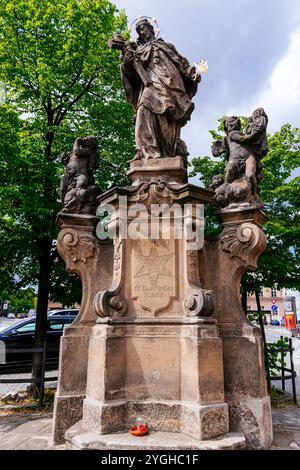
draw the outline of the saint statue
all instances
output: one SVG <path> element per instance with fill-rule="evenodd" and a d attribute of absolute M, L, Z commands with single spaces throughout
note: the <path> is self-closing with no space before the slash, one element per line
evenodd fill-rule
<path fill-rule="evenodd" d="M 110 43 L 111 47 L 122 49 L 123 53 L 121 69 L 124 87 L 127 99 L 133 106 L 135 110 L 135 133 L 136 149 L 135 160 L 171 157 L 180 155 L 184 157 L 188 155 L 186 145 L 180 138 L 181 129 L 191 117 L 194 107 L 192 99 L 196 93 L 201 77 L 194 66 L 190 65 L 187 59 L 180 55 L 172 44 L 166 43 L 162 38 L 156 38 L 152 24 L 145 18 L 141 18 L 136 23 L 136 29 L 138 36 L 137 41 L 126 42 L 117 34 Z"/>

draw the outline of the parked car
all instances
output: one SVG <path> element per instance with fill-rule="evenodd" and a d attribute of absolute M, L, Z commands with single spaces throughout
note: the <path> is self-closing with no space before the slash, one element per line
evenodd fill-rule
<path fill-rule="evenodd" d="M 0 332 L 0 341 L 4 342 L 6 347 L 6 363 L 0 365 L 0 374 L 4 374 L 7 372 L 23 372 L 30 371 L 32 366 L 32 352 L 14 353 L 9 352 L 13 349 L 27 349 L 34 348 L 34 338 L 36 319 L 21 320 L 7 327 Z M 47 369 L 53 369 L 58 367 L 59 349 L 60 338 L 63 332 L 64 328 L 71 324 L 74 320 L 74 316 L 57 316 L 47 318 L 47 330 L 46 334 L 47 346 L 46 363 Z"/>
<path fill-rule="evenodd" d="M 281 325 L 280 324 L 279 320 L 275 319 L 272 319 L 271 324 L 277 326 Z"/>
<path fill-rule="evenodd" d="M 56 315 L 63 316 L 71 316 L 75 317 L 78 315 L 79 311 L 79 309 L 60 309 L 56 310 L 49 310 L 48 312 L 48 316 L 58 316 Z"/>
<path fill-rule="evenodd" d="M 36 317 L 36 310 L 34 309 L 30 309 L 28 312 L 27 316 L 28 318 L 32 318 Z"/>
<path fill-rule="evenodd" d="M 297 323 L 296 327 L 295 328 L 291 330 L 292 337 L 298 337 L 296 338 L 300 339 L 300 323 Z"/>

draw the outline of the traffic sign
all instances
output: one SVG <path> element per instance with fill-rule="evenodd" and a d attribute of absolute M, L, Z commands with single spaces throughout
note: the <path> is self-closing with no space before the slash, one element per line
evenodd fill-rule
<path fill-rule="evenodd" d="M 277 306 L 273 304 L 271 307 L 271 309 L 273 312 L 277 312 L 278 308 Z"/>

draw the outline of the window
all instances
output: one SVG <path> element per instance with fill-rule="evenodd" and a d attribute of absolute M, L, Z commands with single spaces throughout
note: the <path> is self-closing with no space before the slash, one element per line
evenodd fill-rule
<path fill-rule="evenodd" d="M 272 288 L 271 291 L 271 297 L 276 297 L 277 295 L 277 293 L 276 288 Z"/>
<path fill-rule="evenodd" d="M 263 297 L 263 288 L 260 288 L 259 295 L 259 297 Z"/>
<path fill-rule="evenodd" d="M 52 319 L 54 320 L 50 320 L 48 324 L 48 331 L 62 331 L 63 329 L 64 324 L 64 320 L 56 320 Z"/>
<path fill-rule="evenodd" d="M 262 304 L 261 309 L 262 310 L 266 309 L 265 308 Z"/>
<path fill-rule="evenodd" d="M 34 333 L 35 331 L 35 322 L 31 322 L 19 327 L 20 328 L 16 328 L 17 333 L 21 334 L 28 333 Z"/>
<path fill-rule="evenodd" d="M 247 310 L 251 310 L 251 306 L 247 306 Z"/>

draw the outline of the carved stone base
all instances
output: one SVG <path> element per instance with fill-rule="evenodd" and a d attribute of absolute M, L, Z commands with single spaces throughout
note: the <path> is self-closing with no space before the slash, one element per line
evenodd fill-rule
<path fill-rule="evenodd" d="M 87 359 L 89 336 L 91 331 L 91 327 L 69 327 L 66 331 L 66 335 L 61 338 L 60 353 L 60 363 L 57 392 L 55 396 L 53 430 L 53 439 L 55 444 L 59 444 L 64 442 L 64 434 L 67 429 L 82 418 L 82 412 L 83 400 L 85 396 L 87 373 Z"/>
<path fill-rule="evenodd" d="M 134 402 L 118 401 L 107 404 L 96 400 L 85 399 L 84 404 L 83 426 L 87 429 L 98 434 L 107 434 L 115 432 L 127 430 L 133 425 L 137 416 L 142 416 L 151 431 L 178 432 L 195 437 L 200 440 L 211 439 L 222 436 L 227 433 L 229 429 L 228 420 L 228 409 L 227 404 L 196 405 L 187 403 L 170 401 L 146 401 Z"/>
<path fill-rule="evenodd" d="M 215 438 L 225 434 L 229 431 L 228 408 L 224 402 L 222 345 L 216 325 L 209 320 L 205 323 L 195 323 L 194 319 L 184 324 L 169 323 L 149 324 L 146 319 L 144 324 L 99 324 L 94 327 L 90 343 L 87 394 L 83 407 L 83 427 L 97 433 L 104 434 L 126 430 L 133 425 L 136 417 L 140 415 L 146 420 L 152 430 L 168 432 L 181 432 L 203 440 Z"/>
<path fill-rule="evenodd" d="M 247 443 L 254 449 L 266 449 L 270 447 L 273 439 L 272 418 L 270 399 L 267 395 L 263 398 L 252 398 L 248 396 L 236 395 L 233 400 L 228 399 L 230 418 L 230 429 L 233 431 L 243 432 Z"/>
<path fill-rule="evenodd" d="M 246 448 L 246 444 L 245 439 L 242 433 L 229 433 L 220 438 L 212 440 L 200 440 L 182 433 L 169 432 L 151 431 L 149 435 L 138 438 L 131 435 L 128 431 L 110 434 L 101 435 L 88 431 L 84 429 L 81 422 L 73 426 L 66 434 L 66 449 L 69 450 L 133 450 L 210 450 L 240 450 Z"/>
<path fill-rule="evenodd" d="M 76 423 L 82 419 L 82 411 L 83 405 L 84 395 L 80 395 L 60 396 L 56 395 L 54 409 L 53 414 L 54 418 L 53 425 L 52 437 L 55 444 L 60 444 L 64 443 L 65 439 L 65 432 Z"/>
<path fill-rule="evenodd" d="M 171 183 L 183 184 L 187 183 L 187 162 L 185 158 L 180 156 L 176 156 L 178 157 L 144 160 L 135 160 L 131 162 L 130 169 L 128 173 L 128 177 L 134 186 L 139 184 L 142 182 L 149 182 L 153 178 L 159 179 L 166 182 Z"/>

